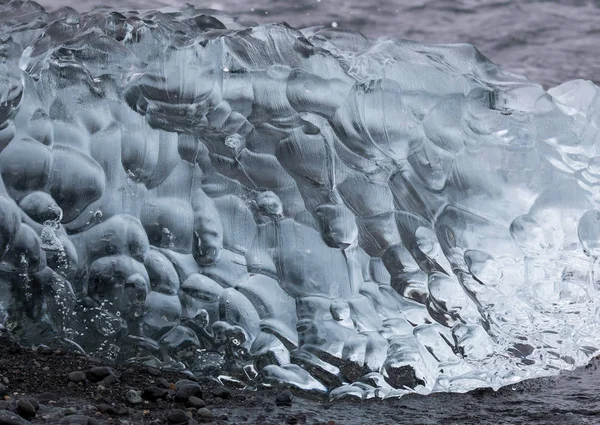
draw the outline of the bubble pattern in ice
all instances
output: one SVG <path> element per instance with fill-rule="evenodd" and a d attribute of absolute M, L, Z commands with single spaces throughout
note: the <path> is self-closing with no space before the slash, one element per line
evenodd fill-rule
<path fill-rule="evenodd" d="M 241 23 L 219 12 L 194 8 L 129 13 L 101 9 L 80 15 L 68 9 L 49 14 L 34 2 L 12 1 L 0 7 L 0 321 L 26 342 L 63 345 L 99 356 L 138 360 L 164 367 L 185 368 L 240 385 L 285 383 L 311 391 L 330 391 L 332 396 L 387 397 L 413 392 L 463 391 L 482 386 L 498 386 L 586 363 L 600 348 L 599 304 L 600 200 L 599 89 L 589 82 L 572 81 L 547 92 L 524 78 L 502 71 L 470 45 L 426 45 L 388 38 L 369 39 L 357 33 L 328 28 L 294 29 L 283 23 L 259 26 Z"/>

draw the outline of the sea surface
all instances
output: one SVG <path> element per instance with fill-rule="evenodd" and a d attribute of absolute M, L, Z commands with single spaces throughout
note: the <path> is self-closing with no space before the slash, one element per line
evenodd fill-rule
<path fill-rule="evenodd" d="M 259 23 L 284 21 L 295 27 L 326 26 L 355 29 L 369 36 L 392 36 L 430 43 L 471 43 L 478 47 L 481 52 L 505 69 L 523 75 L 547 88 L 557 85 L 568 80 L 580 78 L 600 82 L 600 0 L 362 0 L 213 0 L 195 1 L 173 0 L 38 0 L 47 10 L 55 10 L 61 7 L 72 7 L 79 11 L 87 11 L 102 5 L 118 9 L 143 9 L 163 7 L 183 7 L 189 3 L 199 7 L 216 9 Z"/>

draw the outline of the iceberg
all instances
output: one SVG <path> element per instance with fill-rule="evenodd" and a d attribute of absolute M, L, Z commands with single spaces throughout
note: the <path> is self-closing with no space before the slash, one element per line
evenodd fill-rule
<path fill-rule="evenodd" d="M 50 13 L 32 1 L 13 0 L 0 7 L 0 324 L 25 343 L 65 347 L 97 356 L 201 373 L 241 386 L 284 384 L 337 397 L 397 397 L 410 392 L 466 391 L 479 387 L 496 387 L 586 364 L 600 349 L 600 89 L 589 81 L 575 80 L 549 90 L 496 66 L 471 45 L 429 45 L 386 37 L 374 39 L 343 29 L 318 27 L 295 29 L 284 23 L 264 25 L 246 24 L 221 12 L 191 7 L 138 12 L 100 9 L 80 14 L 69 8 Z"/>

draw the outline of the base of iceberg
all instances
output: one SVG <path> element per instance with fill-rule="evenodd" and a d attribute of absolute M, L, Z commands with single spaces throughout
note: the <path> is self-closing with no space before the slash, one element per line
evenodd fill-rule
<path fill-rule="evenodd" d="M 369 39 L 358 33 L 319 27 L 297 30 L 284 23 L 261 25 L 244 24 L 220 12 L 192 8 L 139 12 L 98 10 L 80 15 L 67 8 L 50 14 L 34 2 L 13 0 L 0 8 L 0 323 L 25 343 L 57 346 L 116 360 L 136 360 L 149 365 L 217 376 L 239 386 L 287 384 L 303 390 L 369 398 L 500 386 L 586 364 L 600 349 L 598 257 L 600 250 L 598 87 L 587 81 L 572 81 L 550 90 L 500 69 L 469 45 L 427 45 L 389 38 Z"/>

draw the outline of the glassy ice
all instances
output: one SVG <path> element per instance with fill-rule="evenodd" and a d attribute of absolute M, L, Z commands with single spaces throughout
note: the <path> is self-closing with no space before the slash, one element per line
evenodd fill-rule
<path fill-rule="evenodd" d="M 134 359 L 158 366 L 192 370 L 244 385 L 285 383 L 312 391 L 331 391 L 332 396 L 389 397 L 411 392 L 464 391 L 482 386 L 495 387 L 587 363 L 600 347 L 600 208 L 599 88 L 587 81 L 572 81 L 545 92 L 541 86 L 499 69 L 470 45 L 426 45 L 391 38 L 369 39 L 360 34 L 332 28 L 294 29 L 283 23 L 256 26 L 214 11 L 194 9 L 131 12 L 102 10 L 82 14 L 66 9 L 50 14 L 34 3 L 13 0 L 0 9 L 0 322 L 27 343 L 61 346 L 122 360 Z"/>

